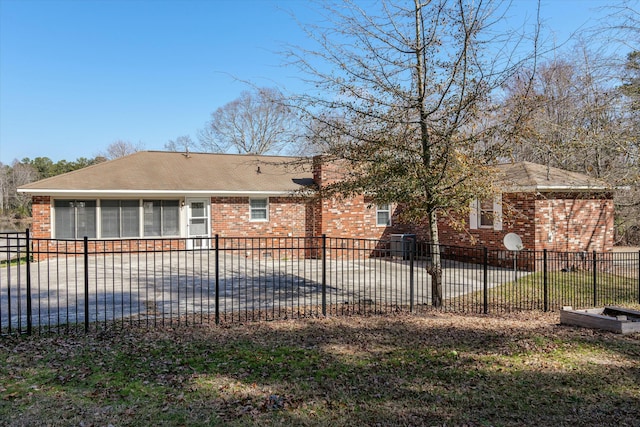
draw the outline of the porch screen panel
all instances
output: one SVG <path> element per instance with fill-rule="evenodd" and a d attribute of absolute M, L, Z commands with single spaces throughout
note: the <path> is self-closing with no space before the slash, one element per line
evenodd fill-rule
<path fill-rule="evenodd" d="M 162 204 L 162 230 L 163 236 L 179 236 L 179 200 L 164 200 Z"/>
<path fill-rule="evenodd" d="M 102 237 L 120 237 L 120 230 L 119 201 L 115 200 L 101 200 L 101 233 Z"/>
<path fill-rule="evenodd" d="M 121 237 L 140 237 L 139 226 L 139 200 L 124 200 L 120 202 L 121 204 Z"/>
<path fill-rule="evenodd" d="M 54 205 L 55 213 L 55 237 L 62 239 L 70 239 L 75 238 L 75 214 L 74 201 L 70 200 L 55 200 Z"/>
<path fill-rule="evenodd" d="M 85 236 L 92 238 L 96 237 L 96 200 L 57 200 L 54 202 L 55 218 L 55 237 L 60 238 L 79 239 Z"/>
<path fill-rule="evenodd" d="M 144 236 L 179 236 L 179 200 L 143 200 L 144 224 Z"/>
<path fill-rule="evenodd" d="M 143 202 L 144 220 L 144 236 L 161 236 L 161 201 L 157 200 L 152 201 L 146 200 Z"/>
<path fill-rule="evenodd" d="M 76 201 L 76 228 L 77 226 L 76 238 L 86 237 L 95 238 L 96 236 L 96 200 L 91 201 Z"/>
<path fill-rule="evenodd" d="M 139 237 L 139 200 L 101 200 L 101 236 L 105 238 L 134 237 Z"/>

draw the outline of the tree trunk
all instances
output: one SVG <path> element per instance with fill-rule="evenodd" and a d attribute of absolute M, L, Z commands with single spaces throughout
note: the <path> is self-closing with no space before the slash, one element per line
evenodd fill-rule
<path fill-rule="evenodd" d="M 415 75 L 417 91 L 417 104 L 420 121 L 420 140 L 422 152 L 422 165 L 426 174 L 432 169 L 431 143 L 428 125 L 428 115 L 426 107 L 425 68 L 422 8 L 425 6 L 418 0 L 414 0 L 415 8 L 415 54 L 416 58 L 415 67 Z M 432 265 L 427 270 L 432 279 L 432 305 L 439 308 L 442 304 L 442 273 L 437 220 L 437 211 L 433 205 L 434 196 L 431 182 L 427 182 L 424 191 L 429 213 L 429 229 L 432 245 Z"/>
<path fill-rule="evenodd" d="M 437 214 L 435 210 L 429 212 L 429 229 L 432 246 L 431 258 L 432 256 L 432 265 L 427 269 L 431 277 L 432 305 L 437 308 L 441 307 L 443 302 L 443 279 L 440 248 L 438 233 Z"/>

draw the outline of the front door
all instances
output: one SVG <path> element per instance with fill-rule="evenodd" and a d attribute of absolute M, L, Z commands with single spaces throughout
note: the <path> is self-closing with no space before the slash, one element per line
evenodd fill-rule
<path fill-rule="evenodd" d="M 187 199 L 187 249 L 205 249 L 210 247 L 210 233 L 209 229 L 210 219 L 210 202 L 206 199 Z"/>

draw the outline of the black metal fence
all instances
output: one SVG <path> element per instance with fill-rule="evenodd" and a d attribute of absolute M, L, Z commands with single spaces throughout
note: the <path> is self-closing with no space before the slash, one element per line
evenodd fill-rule
<path fill-rule="evenodd" d="M 82 240 L 31 239 L 28 233 L 0 233 L 0 331 L 5 334 L 92 329 L 128 324 L 147 327 L 268 320 L 316 316 L 385 313 L 408 311 L 442 310 L 469 313 L 506 312 L 520 310 L 559 310 L 563 305 L 576 308 L 620 304 L 640 304 L 640 253 L 496 251 L 479 248 L 439 246 L 442 271 L 442 305 L 435 308 L 432 272 L 437 251 L 428 243 L 415 242 L 411 236 L 394 236 L 390 241 L 320 237 L 256 238 L 215 237 L 195 240 L 184 239 Z"/>

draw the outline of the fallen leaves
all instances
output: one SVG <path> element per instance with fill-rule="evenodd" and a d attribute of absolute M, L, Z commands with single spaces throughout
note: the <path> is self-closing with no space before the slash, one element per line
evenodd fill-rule
<path fill-rule="evenodd" d="M 129 329 L 91 334 L 13 338 L 0 341 L 0 417 L 15 425 L 40 424 L 54 417 L 69 425 L 188 424 L 224 423 L 294 425 L 298 424 L 429 425 L 524 425 L 533 413 L 545 424 L 582 423 L 586 404 L 601 408 L 601 413 L 612 413 L 619 425 L 637 418 L 640 398 L 638 359 L 640 352 L 640 336 L 617 336 L 609 333 L 559 326 L 557 313 L 515 313 L 504 316 L 465 316 L 434 312 L 423 316 L 349 317 L 280 321 L 205 327 L 187 327 L 161 330 Z"/>

